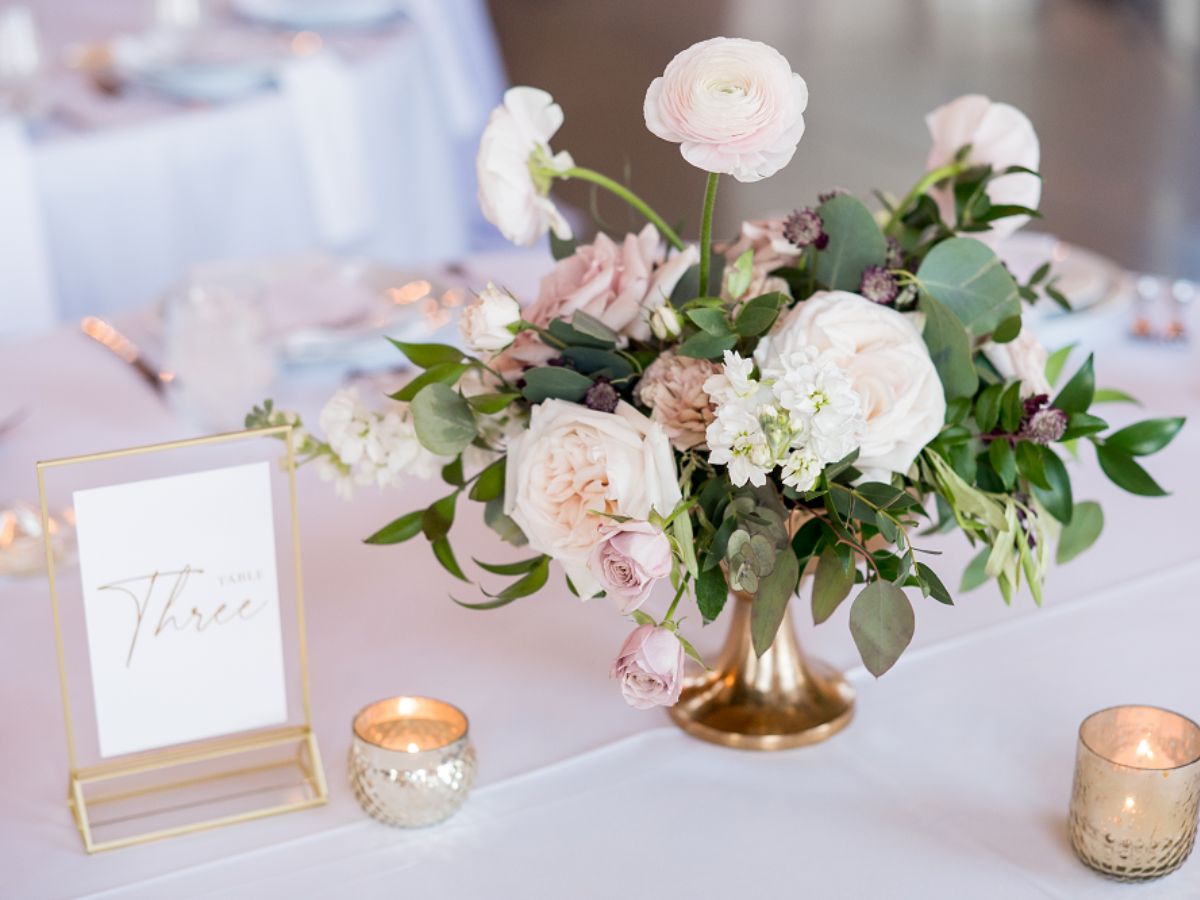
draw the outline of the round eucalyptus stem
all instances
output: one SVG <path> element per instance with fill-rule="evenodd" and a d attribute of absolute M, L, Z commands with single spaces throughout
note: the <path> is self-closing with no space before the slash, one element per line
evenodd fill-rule
<path fill-rule="evenodd" d="M 574 178 L 592 183 L 604 188 L 624 200 L 654 225 L 668 242 L 678 250 L 684 249 L 684 243 L 678 235 L 648 204 L 626 187 L 618 182 L 593 170 L 581 167 L 573 167 L 559 174 L 559 177 L 567 179 Z"/>
<path fill-rule="evenodd" d="M 935 169 L 929 172 L 919 180 L 899 204 L 894 208 L 884 228 L 884 233 L 890 233 L 899 222 L 905 210 L 922 195 L 939 182 L 957 175 L 965 170 L 966 166 L 963 162 L 954 162 Z"/>
<path fill-rule="evenodd" d="M 711 259 L 711 237 L 713 216 L 719 175 L 711 172 L 707 180 L 701 223 L 700 248 L 699 291 L 701 297 L 708 296 Z"/>

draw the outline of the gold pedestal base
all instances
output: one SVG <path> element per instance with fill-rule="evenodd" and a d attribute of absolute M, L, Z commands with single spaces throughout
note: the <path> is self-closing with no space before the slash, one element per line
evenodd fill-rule
<path fill-rule="evenodd" d="M 761 657 L 756 656 L 751 641 L 750 620 L 751 596 L 734 592 L 735 606 L 728 638 L 713 671 L 686 683 L 678 703 L 669 710 L 673 722 L 693 736 L 725 747 L 769 751 L 787 749 L 820 742 L 844 729 L 853 717 L 854 691 L 837 670 L 823 663 L 806 661 L 796 639 L 789 610 L 770 649 Z"/>

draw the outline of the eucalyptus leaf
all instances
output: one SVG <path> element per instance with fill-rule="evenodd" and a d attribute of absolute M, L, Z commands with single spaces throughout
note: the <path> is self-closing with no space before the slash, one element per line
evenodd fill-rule
<path fill-rule="evenodd" d="M 443 456 L 457 456 L 476 437 L 476 423 L 470 407 L 466 400 L 446 384 L 434 383 L 426 386 L 417 393 L 410 405 L 414 428 L 419 441 L 430 452 Z"/>
<path fill-rule="evenodd" d="M 704 332 L 709 335 L 720 337 L 728 336 L 731 332 L 725 310 L 717 308 L 699 308 L 687 311 L 687 317 Z"/>
<path fill-rule="evenodd" d="M 845 547 L 827 546 L 820 555 L 813 582 L 812 593 L 812 611 L 814 624 L 820 624 L 828 619 L 850 592 L 855 580 L 855 569 L 852 556 Z"/>
<path fill-rule="evenodd" d="M 633 373 L 633 365 L 624 357 L 614 351 L 592 347 L 568 347 L 563 350 L 561 355 L 572 362 L 579 371 L 590 376 L 601 376 L 614 380 L 627 377 Z"/>
<path fill-rule="evenodd" d="M 504 500 L 502 496 L 486 502 L 484 510 L 484 523 L 503 540 L 514 546 L 522 546 L 527 544 L 527 538 L 515 521 L 504 513 Z"/>
<path fill-rule="evenodd" d="M 1006 320 L 1020 315 L 1021 311 L 1017 285 L 994 252 L 980 241 L 970 238 L 950 238 L 937 244 L 922 261 L 916 276 L 922 288 L 950 310 L 976 338 L 987 336 Z"/>
<path fill-rule="evenodd" d="M 587 336 L 611 345 L 616 345 L 620 339 L 618 334 L 601 320 L 581 310 L 576 310 L 571 318 L 571 325 L 577 331 Z"/>
<path fill-rule="evenodd" d="M 850 613 L 850 626 L 851 634 L 867 669 L 878 678 L 892 667 L 911 642 L 915 629 L 915 618 L 912 607 L 903 590 L 888 581 L 875 581 L 865 587 L 854 600 Z"/>
<path fill-rule="evenodd" d="M 927 293 L 922 292 L 919 299 L 919 307 L 925 315 L 923 336 L 933 362 L 938 372 L 947 399 L 973 396 L 978 384 L 978 378 L 972 359 L 972 348 L 970 335 L 959 319 L 943 304 Z"/>
<path fill-rule="evenodd" d="M 728 597 L 728 588 L 724 575 L 718 566 L 701 572 L 695 587 L 698 607 L 705 623 L 711 622 L 719 616 L 724 607 Z"/>
<path fill-rule="evenodd" d="M 827 247 L 816 255 L 816 277 L 818 282 L 831 290 L 858 291 L 864 269 L 873 265 L 884 265 L 886 261 L 886 241 L 871 212 L 856 198 L 843 193 L 821 204 L 817 211 L 823 222 L 823 231 L 828 237 Z"/>
<path fill-rule="evenodd" d="M 676 350 L 677 356 L 702 359 L 716 359 L 721 358 L 725 351 L 733 349 L 737 342 L 737 337 L 733 335 L 719 337 L 701 332 L 686 339 Z"/>
<path fill-rule="evenodd" d="M 788 545 L 781 550 L 770 573 L 761 579 L 751 607 L 751 633 L 753 648 L 760 658 L 771 646 L 786 613 L 787 605 L 795 591 L 799 577 L 798 561 Z"/>
<path fill-rule="evenodd" d="M 527 370 L 524 375 L 524 385 L 521 392 L 531 403 L 539 403 L 549 399 L 559 399 L 575 402 L 581 400 L 593 384 L 592 379 L 576 371 L 560 366 L 543 366 Z"/>
<path fill-rule="evenodd" d="M 960 584 L 960 591 L 965 593 L 975 589 L 985 583 L 989 577 L 986 571 L 986 567 L 990 553 L 990 548 L 985 547 L 974 556 L 965 569 Z"/>

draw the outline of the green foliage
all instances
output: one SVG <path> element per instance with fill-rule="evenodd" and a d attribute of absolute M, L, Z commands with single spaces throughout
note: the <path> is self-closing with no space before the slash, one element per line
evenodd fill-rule
<path fill-rule="evenodd" d="M 688 338 L 676 348 L 676 352 L 678 356 L 701 359 L 720 359 L 725 351 L 733 349 L 737 343 L 736 335 L 718 336 L 702 332 L 698 332 Z"/>
<path fill-rule="evenodd" d="M 1051 515 L 1061 523 L 1066 524 L 1072 520 L 1073 504 L 1071 482 L 1063 462 L 1053 450 L 1045 446 L 1038 446 L 1038 450 L 1041 456 L 1048 487 L 1044 488 L 1036 484 L 1032 485 L 1033 493 Z"/>
<path fill-rule="evenodd" d="M 1066 413 L 1085 413 L 1091 405 L 1095 393 L 1093 356 L 1089 355 L 1086 361 L 1062 389 L 1054 400 L 1052 405 Z"/>
<path fill-rule="evenodd" d="M 429 384 L 436 383 L 455 384 L 470 367 L 470 364 L 461 362 L 446 362 L 433 365 L 407 383 L 403 388 L 389 395 L 392 399 L 403 402 L 410 402 L 422 388 Z"/>
<path fill-rule="evenodd" d="M 469 493 L 470 499 L 479 502 L 486 502 L 503 497 L 505 485 L 506 457 L 502 456 L 485 467 L 479 474 Z"/>
<path fill-rule="evenodd" d="M 410 406 L 414 427 L 419 441 L 430 452 L 444 456 L 457 456 L 476 437 L 476 423 L 470 407 L 466 400 L 447 385 L 439 382 L 427 385 L 416 394 Z"/>
<path fill-rule="evenodd" d="M 1130 454 L 1105 444 L 1096 444 L 1097 456 L 1102 470 L 1113 483 L 1130 493 L 1143 496 L 1165 496 L 1166 492 Z"/>
<path fill-rule="evenodd" d="M 919 302 L 920 308 L 926 315 L 923 336 L 942 383 L 946 399 L 972 396 L 977 388 L 978 378 L 972 359 L 973 354 L 970 335 L 956 316 L 944 305 L 928 293 L 922 292 Z"/>
<path fill-rule="evenodd" d="M 399 543 L 409 540 L 422 532 L 422 521 L 424 510 L 415 510 L 400 517 L 377 531 L 369 537 L 365 539 L 365 543 L 377 545 L 387 545 Z"/>
<path fill-rule="evenodd" d="M 981 338 L 991 334 L 1002 322 L 1021 313 L 1016 284 L 993 251 L 979 241 L 969 238 L 951 238 L 937 244 L 922 261 L 916 275 L 922 289 L 949 309 L 975 338 Z"/>
<path fill-rule="evenodd" d="M 872 214 L 860 201 L 850 195 L 839 195 L 821 204 L 817 211 L 823 222 L 823 229 L 829 239 L 826 248 L 816 255 L 816 280 L 830 290 L 858 291 L 863 271 L 870 265 L 884 265 L 886 258 L 886 242 Z"/>
<path fill-rule="evenodd" d="M 866 586 L 858 595 L 851 606 L 850 617 L 851 634 L 867 669 L 877 678 L 890 669 L 911 642 L 915 629 L 915 616 L 911 605 L 903 591 L 894 584 L 884 581 L 874 581 Z"/>
<path fill-rule="evenodd" d="M 1090 547 L 1100 535 L 1104 524 L 1103 512 L 1099 504 L 1093 501 L 1084 501 L 1075 505 L 1071 522 L 1063 528 L 1056 551 L 1056 562 L 1061 565 L 1068 562 Z"/>
<path fill-rule="evenodd" d="M 785 544 L 779 552 L 769 573 L 762 577 L 751 608 L 751 633 L 753 648 L 760 658 L 771 646 L 785 615 L 788 603 L 795 592 L 800 573 L 798 562 L 789 545 Z"/>
<path fill-rule="evenodd" d="M 406 356 L 412 364 L 424 370 L 440 364 L 461 362 L 464 358 L 463 352 L 457 348 L 449 345 L 432 343 L 421 344 L 401 342 L 388 338 L 390 342 Z"/>
<path fill-rule="evenodd" d="M 772 292 L 752 298 L 744 303 L 735 318 L 734 329 L 740 337 L 752 337 L 766 333 L 775 322 L 782 308 L 788 300 L 787 296 L 778 292 Z"/>
<path fill-rule="evenodd" d="M 1123 428 L 1105 438 L 1105 446 L 1131 456 L 1143 456 L 1155 453 L 1166 447 L 1179 432 L 1186 420 L 1180 417 L 1145 420 Z"/>
<path fill-rule="evenodd" d="M 705 623 L 711 622 L 719 616 L 723 609 L 728 597 L 728 589 L 724 575 L 719 567 L 714 567 L 700 572 L 695 588 L 698 607 Z"/>
<path fill-rule="evenodd" d="M 842 545 L 829 545 L 821 552 L 814 577 L 812 591 L 812 612 L 814 624 L 820 624 L 827 620 L 848 595 L 855 582 L 855 574 L 854 558 L 849 547 Z"/>
<path fill-rule="evenodd" d="M 562 366 L 543 366 L 527 370 L 524 375 L 524 385 L 521 389 L 523 396 L 532 403 L 540 403 L 548 399 L 558 399 L 574 402 L 580 401 L 593 384 L 592 378 Z"/>

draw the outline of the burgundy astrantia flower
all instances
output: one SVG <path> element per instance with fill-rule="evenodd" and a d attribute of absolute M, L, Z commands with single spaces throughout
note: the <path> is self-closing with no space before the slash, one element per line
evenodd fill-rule
<path fill-rule="evenodd" d="M 859 291 L 861 295 L 874 302 L 884 305 L 890 305 L 894 303 L 899 292 L 899 286 L 895 278 L 884 266 L 873 265 L 865 268 L 861 277 Z"/>
<path fill-rule="evenodd" d="M 823 204 L 839 196 L 847 195 L 849 192 L 844 189 L 835 187 L 828 191 L 818 194 L 818 200 L 819 204 Z"/>
<path fill-rule="evenodd" d="M 1061 439 L 1067 428 L 1068 416 L 1064 411 L 1050 405 L 1048 394 L 1036 394 L 1024 400 L 1024 413 L 1018 434 L 1020 438 L 1031 440 L 1039 444 L 1046 445 Z"/>
<path fill-rule="evenodd" d="M 616 411 L 620 398 L 618 392 L 606 379 L 600 378 L 589 388 L 584 397 L 584 405 L 593 410 L 609 413 Z"/>
<path fill-rule="evenodd" d="M 783 234 L 786 240 L 796 247 L 802 249 L 812 245 L 819 250 L 824 248 L 828 242 L 828 237 L 823 231 L 823 221 L 820 215 L 811 208 L 802 208 L 792 212 L 784 221 Z"/>

